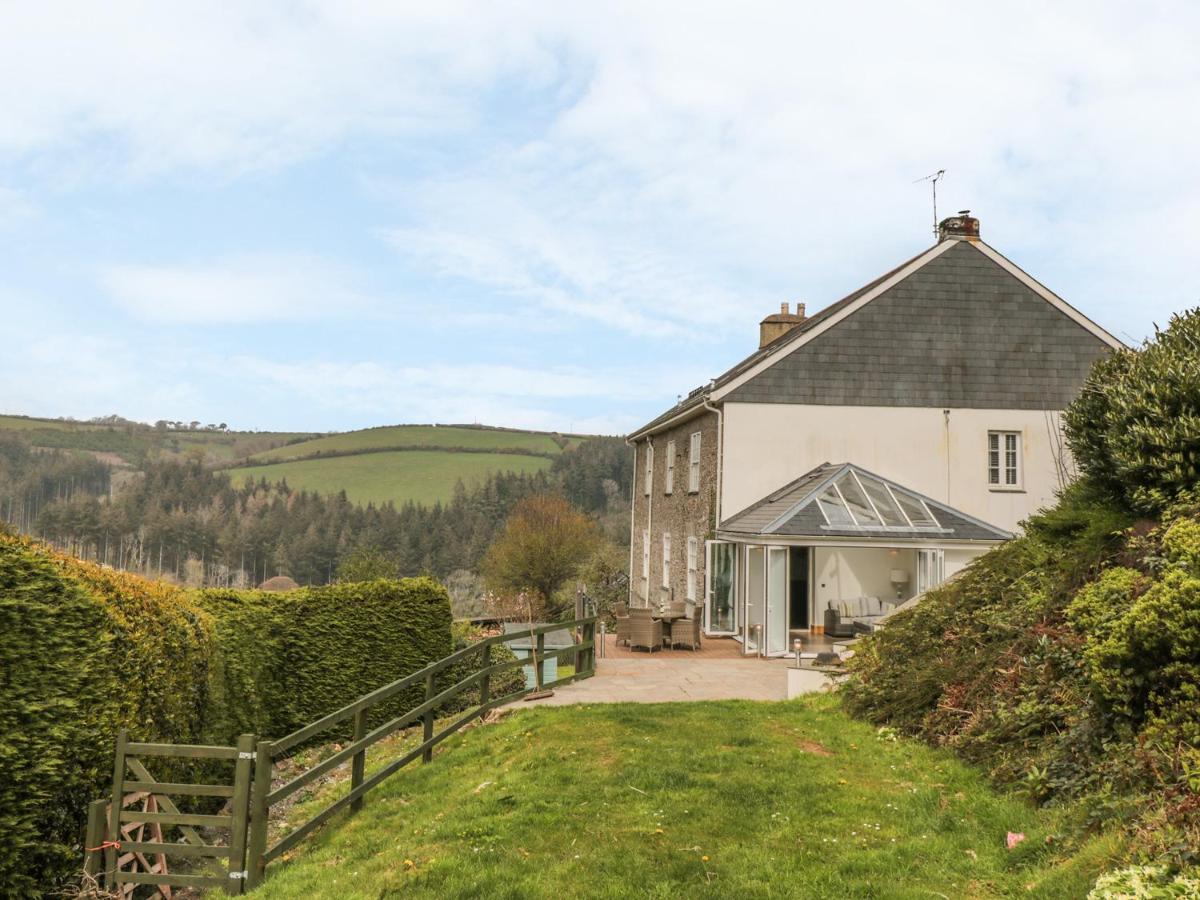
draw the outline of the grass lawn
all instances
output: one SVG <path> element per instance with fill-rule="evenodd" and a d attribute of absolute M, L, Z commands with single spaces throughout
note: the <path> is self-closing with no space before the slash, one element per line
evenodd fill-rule
<path fill-rule="evenodd" d="M 227 470 L 234 484 L 239 485 L 246 479 L 266 478 L 271 483 L 285 478 L 290 486 L 322 493 L 334 493 L 343 488 L 351 501 L 359 503 L 392 501 L 398 504 L 410 500 L 423 506 L 449 500 L 459 479 L 469 486 L 482 480 L 492 472 L 503 471 L 531 473 L 549 468 L 552 460 L 534 456 L 496 453 L 459 453 L 432 450 L 370 453 L 360 455 L 303 460 Z"/>
<path fill-rule="evenodd" d="M 490 449 L 502 450 L 515 448 L 553 454 L 560 453 L 560 447 L 549 434 L 446 426 L 411 425 L 379 427 L 326 436 L 258 453 L 251 458 L 264 461 L 296 459 L 322 452 L 348 452 L 389 448 L 418 446 Z"/>
<path fill-rule="evenodd" d="M 430 765 L 408 767 L 368 797 L 363 812 L 334 822 L 269 870 L 268 880 L 254 895 L 265 898 L 506 897 L 763 897 L 864 898 L 1080 897 L 1119 847 L 1115 839 L 1098 837 L 1079 845 L 1056 836 L 1065 826 L 1060 815 L 993 792 L 980 774 L 943 753 L 914 742 L 889 740 L 841 713 L 834 698 L 816 696 L 786 703 L 733 702 L 522 709 L 497 724 L 473 729 L 449 739 Z M 1016 850 L 1004 849 L 1007 830 L 1028 835 Z M 316 809 L 302 804 L 288 818 L 300 822 Z M 345 786 L 333 785 L 317 796 L 339 797 Z"/>

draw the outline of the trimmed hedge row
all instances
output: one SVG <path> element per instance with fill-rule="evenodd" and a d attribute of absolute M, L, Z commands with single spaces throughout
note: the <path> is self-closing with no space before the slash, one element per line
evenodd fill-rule
<path fill-rule="evenodd" d="M 73 559 L 0 529 L 0 833 L 6 838 L 0 854 L 0 895 L 33 896 L 69 879 L 79 866 L 81 833 L 87 804 L 109 790 L 115 734 L 125 727 L 135 740 L 225 743 L 243 731 L 275 738 L 346 704 L 362 694 L 448 654 L 451 648 L 449 599 L 444 589 L 430 578 L 345 584 L 280 594 L 222 591 L 193 593 Z M 414 703 L 423 696 L 423 688 L 398 702 Z"/>
<path fill-rule="evenodd" d="M 279 738 L 371 691 L 451 653 L 449 597 L 444 587 L 427 577 L 398 581 L 382 580 L 307 588 L 283 594 L 254 591 L 210 590 L 197 593 L 199 604 L 213 617 L 216 639 L 207 732 L 215 738 L 246 732 Z M 425 699 L 422 684 L 372 713 L 379 721 Z"/>
<path fill-rule="evenodd" d="M 78 867 L 78 841 L 87 803 L 103 794 L 111 778 L 112 750 L 117 729 L 126 728 L 138 739 L 188 740 L 198 733 L 205 705 L 207 662 L 211 649 L 209 618 L 176 589 L 81 562 L 0 530 L 0 833 L 6 838 L 0 856 L 0 885 L 14 896 L 32 896 Z"/>

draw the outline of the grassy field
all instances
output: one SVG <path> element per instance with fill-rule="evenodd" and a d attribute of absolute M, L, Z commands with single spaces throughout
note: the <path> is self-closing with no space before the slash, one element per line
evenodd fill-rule
<path fill-rule="evenodd" d="M 326 436 L 255 454 L 252 459 L 264 461 L 280 461 L 312 456 L 322 453 L 349 453 L 392 448 L 433 447 L 506 450 L 517 449 L 542 453 L 558 454 L 561 448 L 551 435 L 543 433 L 449 426 L 414 425 L 380 427 Z"/>
<path fill-rule="evenodd" d="M 536 456 L 496 453 L 459 453 L 432 450 L 365 453 L 358 455 L 301 460 L 227 470 L 236 485 L 248 478 L 265 478 L 270 482 L 286 479 L 290 486 L 322 493 L 334 493 L 344 488 L 350 500 L 360 503 L 393 501 L 399 504 L 408 500 L 425 505 L 450 499 L 459 478 L 470 486 L 496 471 L 534 472 L 549 468 L 552 460 Z"/>
<path fill-rule="evenodd" d="M 335 822 L 272 868 L 266 884 L 253 895 L 265 898 L 525 897 L 712 897 L 895 898 L 1080 897 L 1120 848 L 1115 839 L 1101 836 L 1080 842 L 1062 836 L 1068 827 L 1059 814 L 992 792 L 981 775 L 941 752 L 913 742 L 891 740 L 841 713 L 835 699 L 821 695 L 781 704 L 738 702 L 524 709 L 500 722 L 449 739 L 430 765 L 409 767 L 370 795 L 362 813 Z M 288 813 L 294 825 L 346 789 L 336 783 Z M 1028 836 L 1014 851 L 1004 848 L 1008 830 Z"/>

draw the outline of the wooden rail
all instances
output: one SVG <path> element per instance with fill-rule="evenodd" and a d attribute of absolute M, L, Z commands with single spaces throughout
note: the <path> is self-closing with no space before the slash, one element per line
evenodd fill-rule
<path fill-rule="evenodd" d="M 290 850 L 341 811 L 362 809 L 366 794 L 415 759 L 431 762 L 435 746 L 488 712 L 532 692 L 528 686 L 501 696 L 492 696 L 492 676 L 529 665 L 538 667 L 537 684 L 546 689 L 595 675 L 596 615 L 517 632 L 490 636 L 377 689 L 278 740 L 258 740 L 252 735 L 241 735 L 235 747 L 131 742 L 123 730 L 118 736 L 111 803 L 100 800 L 90 805 L 85 847 L 94 848 L 85 856 L 85 872 L 98 875 L 102 853 L 107 886 L 128 897 L 128 886 L 143 884 L 220 888 L 235 895 L 262 882 L 267 864 Z M 272 845 L 268 846 L 269 809 L 346 762 L 352 767 L 348 791 Z M 199 784 L 157 781 L 141 761 L 143 757 L 233 762 L 233 784 Z M 272 787 L 276 762 L 306 743 L 352 721 L 353 736 L 349 744 L 280 785 Z M 422 742 L 366 777 L 366 751 L 391 734 L 420 724 Z M 227 861 L 223 875 L 170 873 L 151 867 L 147 859 L 169 855 Z M 424 688 L 424 699 L 414 707 L 368 730 L 371 711 L 407 690 L 420 686 Z M 217 814 L 183 813 L 168 795 L 225 799 L 230 811 Z M 437 731 L 437 715 L 449 702 L 478 687 L 479 701 Z M 532 657 L 492 663 L 492 647 L 534 637 Z M 575 658 L 575 673 L 546 684 L 541 677 L 547 659 Z M 567 648 L 544 651 L 546 633 L 578 629 L 580 640 Z M 184 842 L 139 839 L 131 828 L 178 828 Z M 439 677 L 455 666 L 478 656 L 477 669 L 450 686 L 439 687 Z M 207 844 L 196 830 L 197 826 L 229 829 L 228 845 Z M 154 797 L 153 809 L 125 809 L 129 797 Z M 147 871 L 126 870 L 124 865 L 141 863 Z"/>
<path fill-rule="evenodd" d="M 306 837 L 344 809 L 360 810 L 366 794 L 416 758 L 428 763 L 437 744 L 495 708 L 520 698 L 533 690 L 525 687 L 501 697 L 491 697 L 492 675 L 534 664 L 542 671 L 548 658 L 575 657 L 576 672 L 542 687 L 552 687 L 595 674 L 595 615 L 567 622 L 541 626 L 519 632 L 491 636 L 367 694 L 352 703 L 278 740 L 258 742 L 248 844 L 248 881 L 250 888 L 261 882 L 268 864 L 303 841 Z M 272 845 L 268 846 L 267 826 L 270 808 L 348 761 L 351 765 L 350 790 Z M 352 719 L 355 733 L 349 744 L 272 790 L 274 763 L 299 746 Z M 546 633 L 579 628 L 582 640 L 567 648 L 535 653 L 531 659 L 515 659 L 492 664 L 490 648 L 533 636 L 540 651 Z M 366 750 L 385 738 L 419 722 L 423 727 L 421 743 L 366 778 Z M 405 690 L 421 684 L 425 689 L 425 701 L 368 731 L 367 723 L 371 710 Z M 436 714 L 444 705 L 479 685 L 480 703 L 458 716 L 439 731 L 435 731 Z M 479 668 L 451 686 L 437 690 L 437 676 L 476 655 L 480 656 Z"/>

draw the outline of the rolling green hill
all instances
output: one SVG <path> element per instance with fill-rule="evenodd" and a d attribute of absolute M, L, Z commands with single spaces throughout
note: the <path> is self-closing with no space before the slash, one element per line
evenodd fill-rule
<path fill-rule="evenodd" d="M 469 486 L 480 482 L 489 474 L 500 471 L 531 473 L 549 468 L 552 462 L 548 457 L 523 454 L 479 452 L 455 452 L 433 448 L 424 450 L 371 452 L 295 460 L 258 466 L 230 468 L 227 472 L 237 485 L 247 478 L 255 480 L 264 478 L 271 482 L 286 480 L 289 486 L 327 494 L 345 490 L 349 499 L 357 503 L 412 502 L 427 505 L 450 499 L 458 480 Z"/>
<path fill-rule="evenodd" d="M 588 437 L 473 425 L 391 425 L 340 433 L 230 431 L 213 428 L 164 428 L 122 419 L 83 422 L 0 414 L 0 435 L 13 432 L 35 447 L 86 452 L 111 465 L 142 470 L 153 460 L 197 459 L 207 466 L 226 471 L 237 485 L 248 479 L 286 480 L 290 486 L 327 494 L 344 490 L 355 503 L 414 502 L 425 506 L 450 499 L 459 479 L 470 488 L 495 472 L 532 473 L 549 469 L 556 457 L 586 441 Z"/>
<path fill-rule="evenodd" d="M 277 462 L 315 456 L 425 447 L 507 451 L 547 454 L 558 454 L 571 439 L 547 433 L 465 426 L 400 425 L 379 427 L 344 433 L 327 435 L 310 440 L 270 449 L 254 454 L 251 459 L 264 462 Z"/>

